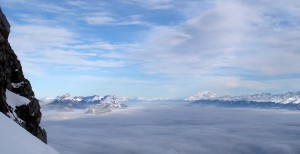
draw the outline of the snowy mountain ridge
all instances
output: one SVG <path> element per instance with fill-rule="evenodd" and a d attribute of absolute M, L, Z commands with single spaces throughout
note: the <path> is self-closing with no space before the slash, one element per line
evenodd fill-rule
<path fill-rule="evenodd" d="M 216 94 L 208 92 L 209 91 L 204 91 L 191 96 L 184 99 L 186 101 L 190 101 L 209 100 L 230 101 L 244 101 L 263 102 L 270 102 L 284 104 L 290 104 L 288 103 L 296 104 L 300 104 L 300 92 L 289 92 L 282 94 L 278 94 L 264 93 L 248 95 L 234 96 L 228 96 L 230 95 L 222 96 L 217 96 Z"/>
<path fill-rule="evenodd" d="M 55 101 L 68 101 L 81 102 L 79 101 L 87 102 L 91 102 L 100 101 L 104 100 L 110 96 L 113 97 L 117 98 L 115 95 L 107 95 L 103 96 L 103 97 L 98 95 L 86 96 L 72 96 L 68 93 L 65 94 L 61 96 L 57 96 L 56 98 L 50 97 L 46 97 L 39 99 L 42 103 L 43 102 L 51 103 Z M 124 102 L 128 100 L 128 98 L 126 97 L 118 97 L 118 99 L 118 100 L 123 101 L 124 101 Z"/>
<path fill-rule="evenodd" d="M 220 96 L 219 96 L 215 93 L 214 93 L 207 91 L 203 91 L 188 97 L 184 99 L 160 98 L 156 97 L 152 97 L 148 98 L 144 97 L 136 97 L 132 98 L 126 97 L 117 97 L 113 95 L 107 95 L 102 97 L 98 95 L 86 96 L 87 97 L 79 96 L 71 96 L 67 93 L 61 96 L 57 96 L 56 98 L 48 97 L 47 97 L 40 99 L 40 104 L 43 105 L 55 102 L 65 102 L 80 103 L 84 102 L 88 104 L 92 104 L 96 102 L 104 102 L 104 100 L 108 98 L 112 98 L 116 99 L 116 101 L 124 103 L 124 102 L 137 101 L 182 101 L 182 100 L 190 102 L 195 101 L 204 100 L 208 100 L 231 101 L 242 101 L 265 102 L 269 102 L 285 104 L 293 103 L 294 104 L 300 104 L 300 91 L 296 92 L 289 92 L 281 94 L 277 94 L 265 93 L 247 95 L 233 96 L 228 95 Z"/>
<path fill-rule="evenodd" d="M 109 112 L 113 110 L 111 109 L 119 109 L 126 108 L 125 102 L 127 102 L 127 98 L 125 97 L 118 97 L 114 95 L 107 95 L 103 97 L 97 95 L 87 96 L 86 97 L 82 96 L 72 96 L 68 93 L 61 96 L 56 97 L 56 98 L 51 100 L 46 104 L 45 104 L 41 106 L 45 109 L 54 109 L 61 112 L 70 112 L 74 110 L 72 109 L 87 109 L 86 113 L 90 113 L 95 114 Z M 46 100 L 46 98 L 42 99 L 41 100 L 41 101 Z"/>
<path fill-rule="evenodd" d="M 67 93 L 61 96 L 57 96 L 56 98 L 50 97 L 46 97 L 39 99 L 41 105 L 45 105 L 56 101 L 66 101 L 81 102 L 85 102 L 89 103 L 97 101 L 102 101 L 106 99 L 106 98 L 113 97 L 118 101 L 120 102 L 139 101 L 170 101 L 181 100 L 179 99 L 168 98 L 154 97 L 148 97 L 150 98 L 144 97 L 132 97 L 134 98 L 126 97 L 117 97 L 114 95 L 107 95 L 103 96 L 103 97 L 98 95 L 86 96 L 69 96 L 71 95 Z"/>

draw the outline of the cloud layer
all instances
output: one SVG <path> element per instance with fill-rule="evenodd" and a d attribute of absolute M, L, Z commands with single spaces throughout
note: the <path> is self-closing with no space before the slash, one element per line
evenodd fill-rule
<path fill-rule="evenodd" d="M 297 119 L 299 113 L 297 112 L 282 110 L 248 109 L 236 109 L 196 106 L 188 106 L 183 104 L 171 103 L 160 104 L 152 103 L 144 104 L 129 104 L 129 108 L 120 111 L 97 116 L 92 116 L 77 118 L 73 119 L 74 115 L 69 113 L 71 119 L 63 120 L 59 120 L 61 116 L 55 116 L 45 113 L 44 118 L 43 125 L 47 130 L 50 145 L 57 149 L 60 153 L 65 154 L 87 153 L 92 154 L 101 153 L 106 154 L 125 153 L 140 153 L 144 154 L 161 153 L 168 153 L 172 154 L 181 153 L 218 153 L 233 154 L 242 153 L 246 154 L 255 153 L 265 153 L 269 154 L 280 153 L 284 153 L 295 154 L 300 152 L 299 143 L 299 123 Z M 67 116 L 68 112 L 63 114 Z"/>

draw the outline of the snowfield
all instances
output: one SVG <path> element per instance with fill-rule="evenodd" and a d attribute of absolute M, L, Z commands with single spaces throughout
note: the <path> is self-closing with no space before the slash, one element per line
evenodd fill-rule
<path fill-rule="evenodd" d="M 268 109 L 226 108 L 197 105 L 189 105 L 182 103 L 157 103 L 153 102 L 149 103 L 128 103 L 128 108 L 98 115 L 88 115 L 79 110 L 72 112 L 44 112 L 42 125 L 47 131 L 49 144 L 62 154 L 136 154 L 152 154 L 156 153 L 171 154 L 192 154 L 197 153 L 214 154 L 218 153 L 227 154 L 283 154 L 300 154 L 300 112 L 280 109 Z"/>
<path fill-rule="evenodd" d="M 21 127 L 16 123 L 12 120 L 7 117 L 2 113 L 0 113 L 0 124 L 1 122 L 0 131 L 0 137 L 1 135 L 0 143 L 0 147 L 1 153 L 6 154 L 59 154 L 53 148 L 45 144 L 34 136 L 32 135 L 23 128 Z"/>

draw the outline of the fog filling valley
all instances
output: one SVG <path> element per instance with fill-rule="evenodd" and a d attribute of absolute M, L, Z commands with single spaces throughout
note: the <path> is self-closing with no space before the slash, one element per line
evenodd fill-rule
<path fill-rule="evenodd" d="M 90 154 L 130 154 L 134 153 L 139 154 L 155 154 L 220 153 L 226 154 L 243 153 L 262 153 L 279 154 L 300 153 L 300 119 L 299 121 L 300 112 L 280 109 L 229 108 L 195 105 L 188 105 L 184 103 L 128 103 L 128 108 L 115 111 L 99 115 L 87 115 L 81 110 L 77 110 L 73 112 L 44 111 L 42 124 L 47 130 L 49 144 L 62 154 L 81 154 L 85 153 Z"/>

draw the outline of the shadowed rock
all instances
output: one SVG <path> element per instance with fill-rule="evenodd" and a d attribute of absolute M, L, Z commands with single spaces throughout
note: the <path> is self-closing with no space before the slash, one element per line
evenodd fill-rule
<path fill-rule="evenodd" d="M 40 111 L 40 106 L 38 100 L 36 99 L 30 83 L 24 76 L 23 73 L 21 64 L 16 55 L 12 49 L 8 41 L 8 37 L 10 32 L 10 25 L 0 7 L 0 111 L 12 119 L 27 130 L 29 132 L 47 144 L 47 136 L 45 130 L 39 126 L 41 119 L 42 115 Z M 30 100 L 30 104 L 18 106 L 14 110 L 7 102 L 6 93 L 6 89 L 14 93 L 27 98 Z"/>

